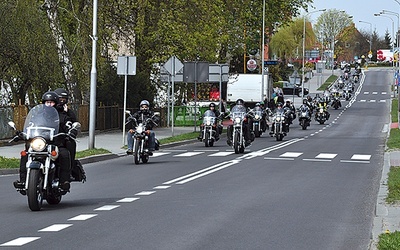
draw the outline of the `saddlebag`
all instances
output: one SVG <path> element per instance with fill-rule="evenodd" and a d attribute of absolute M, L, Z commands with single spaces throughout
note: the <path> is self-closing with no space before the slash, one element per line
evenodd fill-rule
<path fill-rule="evenodd" d="M 71 173 L 73 181 L 85 182 L 86 180 L 86 175 L 82 165 L 79 160 L 75 160 L 75 163 L 71 171 Z"/>

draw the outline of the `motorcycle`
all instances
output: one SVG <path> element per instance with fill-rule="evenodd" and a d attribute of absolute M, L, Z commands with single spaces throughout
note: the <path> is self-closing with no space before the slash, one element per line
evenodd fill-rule
<path fill-rule="evenodd" d="M 217 118 L 214 112 L 210 110 L 208 110 L 204 113 L 203 117 L 203 121 L 201 125 L 201 135 L 200 140 L 205 143 L 205 147 L 212 147 L 214 144 L 214 142 L 219 140 L 219 136 L 220 132 L 218 127 Z"/>
<path fill-rule="evenodd" d="M 352 92 L 350 88 L 349 87 L 345 87 L 343 90 L 343 95 L 342 93 L 343 98 L 345 98 L 346 102 L 347 100 L 348 102 L 351 97 L 351 92 Z"/>
<path fill-rule="evenodd" d="M 277 142 L 278 141 L 282 141 L 284 136 L 286 136 L 288 131 L 285 131 L 286 124 L 286 120 L 285 113 L 283 112 L 277 112 L 273 115 L 272 122 L 272 132 L 271 136 L 275 136 Z"/>
<path fill-rule="evenodd" d="M 243 153 L 245 149 L 246 145 L 245 141 L 244 132 L 244 125 L 243 123 L 248 119 L 246 116 L 247 114 L 245 106 L 237 105 L 232 108 L 230 118 L 231 119 L 233 123 L 232 136 L 232 145 L 234 150 L 236 154 Z"/>
<path fill-rule="evenodd" d="M 27 195 L 29 208 L 33 211 L 39 211 L 42 207 L 43 200 L 52 205 L 61 203 L 61 198 L 69 191 L 59 189 L 59 167 L 56 161 L 59 155 L 59 149 L 54 143 L 55 139 L 60 136 L 65 136 L 74 139 L 70 133 L 74 129 L 76 130 L 80 128 L 79 122 L 68 124 L 70 128 L 68 133 L 59 133 L 59 118 L 57 109 L 40 104 L 31 109 L 26 118 L 23 131 L 18 133 L 10 142 L 24 140 L 29 146 L 29 150 L 20 152 L 27 157 L 27 173 L 25 187 L 21 189 L 16 189 L 22 194 Z M 85 182 L 86 176 L 81 165 L 77 162 L 78 167 L 82 168 L 81 176 L 71 176 L 71 181 Z M 17 130 L 14 122 L 7 123 L 16 130 Z"/>
<path fill-rule="evenodd" d="M 253 117 L 253 126 L 252 131 L 254 132 L 255 136 L 255 137 L 259 137 L 262 135 L 263 131 L 261 124 L 262 124 L 263 114 L 263 110 L 259 107 L 257 108 L 256 106 L 256 108 L 252 110 Z"/>
<path fill-rule="evenodd" d="M 341 108 L 341 103 L 339 98 L 338 95 L 334 95 L 332 99 L 332 104 L 331 104 L 334 109 L 337 110 L 340 106 Z"/>
<path fill-rule="evenodd" d="M 329 116 L 327 112 L 325 107 L 322 106 L 324 105 L 319 105 L 316 111 L 315 118 L 316 121 L 320 123 L 318 124 L 324 124 L 329 118 Z"/>
<path fill-rule="evenodd" d="M 126 124 L 133 122 L 135 128 L 132 136 L 134 141 L 133 148 L 133 154 L 134 162 L 136 165 L 140 163 L 140 159 L 144 163 L 148 162 L 149 158 L 153 153 L 148 150 L 149 142 L 149 137 L 150 131 L 148 128 L 149 124 L 152 123 L 156 126 L 158 125 L 153 120 L 154 117 L 159 115 L 158 111 L 151 117 L 148 118 L 142 122 L 138 122 L 133 116 L 129 110 L 124 111 L 129 115 Z M 159 143 L 157 139 L 155 141 L 155 149 L 158 150 L 159 148 Z"/>
<path fill-rule="evenodd" d="M 298 114 L 299 124 L 302 128 L 302 130 L 306 130 L 309 125 L 310 127 L 311 117 L 311 113 L 309 107 L 305 105 L 302 105 L 299 109 Z"/>

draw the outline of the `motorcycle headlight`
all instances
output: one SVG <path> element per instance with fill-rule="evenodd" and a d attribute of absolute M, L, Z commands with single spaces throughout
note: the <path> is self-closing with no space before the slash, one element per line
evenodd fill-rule
<path fill-rule="evenodd" d="M 37 137 L 32 140 L 30 145 L 33 150 L 36 151 L 42 151 L 44 150 L 46 146 L 46 142 L 43 138 Z"/>
<path fill-rule="evenodd" d="M 235 118 L 235 123 L 240 123 L 241 121 L 241 119 L 239 118 Z"/>
<path fill-rule="evenodd" d="M 259 115 L 255 115 L 255 119 L 258 119 L 256 120 L 260 119 L 260 116 Z"/>
<path fill-rule="evenodd" d="M 143 132 L 143 127 L 142 126 L 138 126 L 136 129 L 137 133 L 139 133 L 139 134 Z"/>
<path fill-rule="evenodd" d="M 210 126 L 211 125 L 211 121 L 209 120 L 207 120 L 206 123 L 207 126 Z"/>
<path fill-rule="evenodd" d="M 324 109 L 323 111 L 323 108 L 320 108 L 319 111 L 321 113 L 323 113 Z"/>
<path fill-rule="evenodd" d="M 281 117 L 276 117 L 276 121 L 278 121 L 278 123 L 281 119 Z"/>

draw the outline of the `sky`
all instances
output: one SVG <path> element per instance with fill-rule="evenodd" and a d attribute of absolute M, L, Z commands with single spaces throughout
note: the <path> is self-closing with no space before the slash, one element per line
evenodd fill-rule
<path fill-rule="evenodd" d="M 374 16 L 374 14 L 386 10 L 398 13 L 400 13 L 400 5 L 394 0 L 314 0 L 312 4 L 309 4 L 309 11 L 324 9 L 331 9 L 344 10 L 349 16 L 353 16 L 353 21 L 358 30 L 369 32 L 371 25 L 367 23 L 359 22 L 360 21 L 368 22 L 372 24 L 372 29 L 377 31 L 380 38 L 383 38 L 387 30 L 391 36 L 392 32 L 392 20 L 386 17 L 378 16 Z M 309 18 L 314 24 L 322 12 L 318 12 L 310 14 Z M 393 19 L 395 32 L 396 32 L 398 19 L 396 15 L 384 15 Z M 311 6 L 315 6 L 314 10 Z"/>

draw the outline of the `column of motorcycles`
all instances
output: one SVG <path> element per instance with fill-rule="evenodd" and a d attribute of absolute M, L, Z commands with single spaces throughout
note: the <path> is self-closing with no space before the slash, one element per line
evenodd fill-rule
<path fill-rule="evenodd" d="M 237 105 L 232 108 L 228 116 L 232 124 L 231 136 L 232 142 L 227 144 L 234 148 L 235 153 L 243 153 L 245 148 L 252 144 L 246 143 L 244 134 L 245 132 L 245 126 L 251 126 L 251 141 L 260 136 L 265 132 L 267 127 L 271 127 L 269 134 L 271 137 L 275 137 L 277 141 L 282 141 L 289 131 L 289 127 L 296 118 L 297 114 L 299 124 L 303 130 L 306 130 L 311 124 L 313 114 L 315 119 L 319 124 L 323 124 L 330 119 L 330 114 L 327 109 L 331 107 L 338 110 L 342 105 L 340 99 L 343 98 L 347 101 L 349 101 L 354 91 L 354 86 L 359 80 L 361 69 L 357 67 L 352 80 L 349 76 L 350 74 L 348 70 L 344 76 L 340 76 L 336 83 L 328 89 L 323 92 L 321 96 L 317 94 L 314 99 L 309 96 L 303 100 L 302 105 L 296 110 L 288 99 L 284 105 L 280 104 L 273 110 L 260 107 L 259 103 L 252 109 Z M 222 124 L 223 116 L 215 117 L 214 113 L 206 111 L 203 117 L 203 122 L 200 127 L 202 136 L 198 139 L 205 143 L 205 147 L 212 147 L 215 141 L 219 140 L 219 137 L 222 132 Z M 267 125 L 263 126 L 264 122 Z"/>

